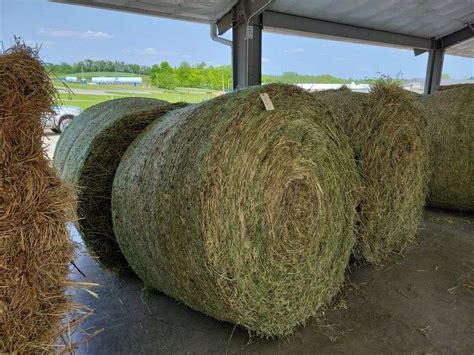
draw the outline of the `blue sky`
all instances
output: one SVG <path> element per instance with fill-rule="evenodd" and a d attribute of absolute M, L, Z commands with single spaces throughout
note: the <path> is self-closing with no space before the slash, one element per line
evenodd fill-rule
<path fill-rule="evenodd" d="M 212 41 L 209 36 L 209 27 L 205 25 L 173 20 L 53 3 L 43 0 L 0 0 L 0 38 L 6 48 L 12 41 L 13 35 L 19 36 L 29 44 L 41 43 L 43 48 L 41 54 L 45 61 L 56 63 L 63 61 L 76 62 L 85 58 L 118 60 L 138 64 L 149 65 L 165 60 L 176 66 L 183 61 L 191 63 L 206 62 L 211 65 L 230 64 L 231 58 L 230 48 Z M 341 77 L 363 78 L 377 76 L 381 74 L 406 78 L 424 77 L 427 58 L 426 54 L 415 58 L 412 51 L 389 48 L 283 35 L 264 33 L 263 40 L 263 73 L 280 74 L 286 71 L 293 71 L 303 74 L 330 74 Z M 466 78 L 474 75 L 474 59 L 446 56 L 444 70 L 452 78 Z"/>

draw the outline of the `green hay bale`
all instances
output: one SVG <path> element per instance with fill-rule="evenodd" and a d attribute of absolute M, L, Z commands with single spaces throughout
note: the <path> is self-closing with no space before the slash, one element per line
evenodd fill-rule
<path fill-rule="evenodd" d="M 432 174 L 429 186 L 429 192 L 426 204 L 433 207 L 474 212 L 474 85 L 456 85 L 443 87 L 441 91 L 421 98 L 422 102 L 426 105 L 428 112 L 428 129 L 431 147 L 430 151 Z"/>
<path fill-rule="evenodd" d="M 127 147 L 140 132 L 148 125 L 166 112 L 181 105 L 172 105 L 164 101 L 146 98 L 124 98 L 104 102 L 91 107 L 76 118 L 68 127 L 59 139 L 54 157 L 54 163 L 62 178 L 77 186 L 78 202 L 78 226 L 87 247 L 101 264 L 117 269 L 125 268 L 127 264 L 117 244 L 113 231 L 110 202 L 113 178 L 118 164 Z"/>
<path fill-rule="evenodd" d="M 426 119 L 423 108 L 416 100 L 414 96 L 393 84 L 387 83 L 377 83 L 369 94 L 354 93 L 347 89 L 335 91 L 315 93 L 315 97 L 324 101 L 332 107 L 339 123 L 345 131 L 355 152 L 363 185 L 362 199 L 359 208 L 358 242 L 353 255 L 358 259 L 364 259 L 374 264 L 378 264 L 401 252 L 409 245 L 416 240 L 417 228 L 425 201 L 428 169 L 426 130 Z"/>
<path fill-rule="evenodd" d="M 213 99 L 205 103 L 170 112 L 148 127 L 128 148 L 117 170 L 112 195 L 114 229 L 121 248 L 131 266 L 147 285 L 158 289 L 191 307 L 216 318 L 240 324 L 262 336 L 280 336 L 290 333 L 294 327 L 317 313 L 338 291 L 344 280 L 344 273 L 355 238 L 353 233 L 358 177 L 352 151 L 344 134 L 334 127 L 331 113 L 323 103 L 315 103 L 311 95 L 296 87 L 284 85 L 270 85 L 236 92 Z M 274 111 L 266 111 L 259 95 L 264 92 L 268 93 L 275 107 Z"/>

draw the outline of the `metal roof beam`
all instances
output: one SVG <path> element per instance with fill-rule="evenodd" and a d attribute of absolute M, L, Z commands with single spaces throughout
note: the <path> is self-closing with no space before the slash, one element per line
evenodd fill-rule
<path fill-rule="evenodd" d="M 437 39 L 439 42 L 442 48 L 446 49 L 450 47 L 465 41 L 473 37 L 474 37 L 474 24 L 468 24 L 468 25 L 461 29 L 457 31 Z"/>
<path fill-rule="evenodd" d="M 384 31 L 327 21 L 292 15 L 270 11 L 266 11 L 262 14 L 263 18 L 263 25 L 266 30 L 273 29 L 293 32 L 300 35 L 311 34 L 338 39 L 343 38 L 371 43 L 380 43 L 394 46 L 423 49 L 431 49 L 432 43 L 430 39 Z"/>
<path fill-rule="evenodd" d="M 327 37 L 353 39 L 364 42 L 372 42 L 411 48 L 417 48 L 423 50 L 427 50 L 431 49 L 432 42 L 430 39 L 406 35 L 356 26 L 298 16 L 272 11 L 266 11 L 262 12 L 264 29 L 271 30 L 292 31 L 299 35 L 303 34 L 321 35 Z M 217 22 L 219 34 L 223 34 L 232 27 L 232 11 L 225 15 Z"/>
<path fill-rule="evenodd" d="M 467 26 L 457 31 L 442 37 L 435 39 L 434 42 L 433 48 L 448 49 L 448 48 L 463 42 L 473 37 L 474 37 L 474 24 L 468 24 Z M 424 49 L 414 48 L 414 55 L 417 56 L 429 51 Z"/>
<path fill-rule="evenodd" d="M 217 21 L 216 24 L 218 28 L 218 33 L 220 36 L 232 28 L 233 24 L 237 24 L 238 25 L 243 22 L 247 22 L 250 24 L 256 24 L 259 22 L 258 15 L 260 14 L 272 4 L 276 0 L 240 0 L 233 8 L 232 10 L 228 12 Z"/>
<path fill-rule="evenodd" d="M 226 13 L 223 17 L 219 19 L 216 23 L 218 30 L 218 35 L 222 35 L 226 32 L 232 28 L 233 18 L 233 11 L 231 10 L 230 12 Z"/>

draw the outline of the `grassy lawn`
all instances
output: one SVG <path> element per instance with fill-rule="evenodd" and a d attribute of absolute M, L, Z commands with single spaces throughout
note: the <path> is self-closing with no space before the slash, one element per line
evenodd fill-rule
<path fill-rule="evenodd" d="M 164 100 L 170 102 L 177 102 L 182 101 L 192 103 L 197 103 L 218 96 L 221 92 L 200 89 L 178 88 L 174 90 L 152 89 L 144 87 L 114 86 L 103 86 L 74 84 L 68 84 L 73 93 L 66 93 L 64 85 L 57 83 L 57 90 L 59 88 L 61 104 L 81 107 L 83 110 L 98 103 L 113 99 L 128 97 L 146 97 Z M 75 89 L 81 89 L 86 90 L 89 92 L 74 93 Z M 97 94 L 93 93 L 97 90 Z"/>
<path fill-rule="evenodd" d="M 217 96 L 221 94 L 220 92 L 207 89 L 193 88 L 177 88 L 173 90 L 168 90 L 149 86 L 149 80 L 148 76 L 141 75 L 145 83 L 141 86 L 109 85 L 98 85 L 75 83 L 63 83 L 53 76 L 54 83 L 60 94 L 61 104 L 76 106 L 80 107 L 84 109 L 101 102 L 113 99 L 125 97 L 146 97 L 164 100 L 171 102 L 177 102 L 182 101 L 192 103 L 200 102 Z M 92 77 L 101 76 L 138 76 L 137 74 L 108 72 L 88 72 L 83 75 L 80 73 L 76 73 L 64 75 L 58 77 L 75 76 L 79 79 L 83 77 L 89 81 Z"/>
<path fill-rule="evenodd" d="M 77 106 L 83 109 L 85 109 L 93 105 L 112 99 L 112 97 L 104 96 L 100 95 L 76 95 L 60 94 L 60 104 L 65 105 Z"/>

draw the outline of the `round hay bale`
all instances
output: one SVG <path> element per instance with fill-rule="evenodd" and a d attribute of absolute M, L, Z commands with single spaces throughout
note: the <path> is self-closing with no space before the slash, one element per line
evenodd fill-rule
<path fill-rule="evenodd" d="M 372 263 L 378 264 L 401 252 L 416 239 L 418 223 L 422 213 L 427 189 L 428 159 L 426 133 L 426 118 L 423 108 L 412 94 L 391 83 L 378 82 L 368 94 L 354 93 L 347 89 L 314 93 L 315 97 L 329 104 L 335 112 L 337 120 L 348 136 L 355 153 L 363 183 L 363 190 L 361 202 L 359 206 L 358 240 L 354 253 L 355 259 L 364 259 Z"/>
<path fill-rule="evenodd" d="M 456 86 L 447 86 L 443 90 L 421 98 L 422 102 L 426 105 L 428 113 L 428 129 L 431 147 L 430 152 L 432 174 L 430 180 L 427 204 L 433 207 L 474 212 L 474 85 L 458 85 Z"/>
<path fill-rule="evenodd" d="M 453 84 L 449 85 L 442 85 L 438 86 L 437 91 L 442 91 L 452 89 L 464 88 L 468 88 L 473 86 L 473 84 Z"/>
<path fill-rule="evenodd" d="M 75 312 L 81 308 L 71 303 L 66 294 L 66 288 L 74 283 L 68 281 L 69 265 L 74 256 L 74 246 L 67 231 L 66 222 L 74 216 L 74 196 L 71 190 L 61 182 L 44 151 L 42 142 L 43 132 L 42 117 L 53 113 L 52 107 L 56 94 L 54 87 L 39 58 L 37 51 L 17 42 L 15 46 L 0 54 L 0 288 L 0 353 L 21 354 L 66 352 L 73 348 L 65 341 L 58 344 L 57 339 L 64 334 L 70 336 L 81 317 Z"/>
<path fill-rule="evenodd" d="M 54 157 L 54 163 L 62 178 L 77 186 L 78 204 L 78 226 L 87 247 L 100 263 L 114 269 L 124 269 L 127 264 L 115 239 L 113 231 L 110 200 L 113 180 L 116 168 L 126 149 L 133 140 L 145 127 L 171 109 L 184 106 L 181 104 L 170 104 L 164 101 L 147 98 L 124 98 L 107 101 L 93 106 L 74 119 L 62 135 L 57 145 Z"/>
<path fill-rule="evenodd" d="M 262 336 L 280 336 L 290 333 L 294 327 L 317 313 L 336 293 L 344 281 L 344 273 L 354 241 L 353 227 L 354 223 L 358 177 L 352 151 L 345 135 L 334 126 L 331 112 L 320 102 L 314 102 L 312 96 L 296 87 L 284 85 L 268 85 L 227 94 L 204 103 L 170 112 L 149 126 L 128 148 L 117 170 L 112 195 L 114 229 L 123 253 L 136 273 L 150 286 L 158 289 L 191 307 L 216 318 L 240 324 Z M 265 110 L 260 93 L 268 93 L 275 107 L 272 111 Z"/>

